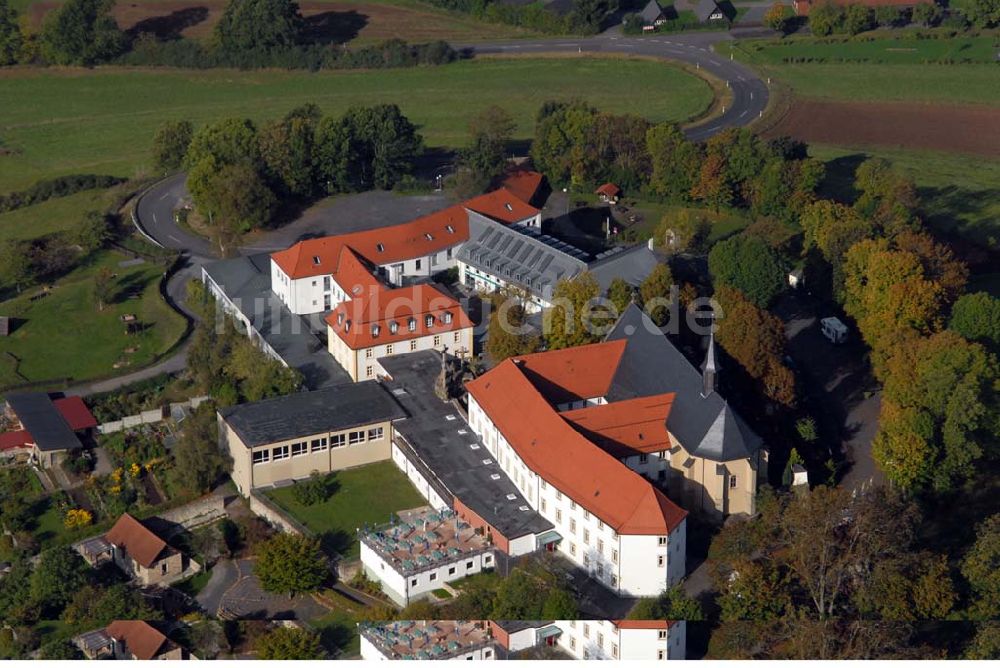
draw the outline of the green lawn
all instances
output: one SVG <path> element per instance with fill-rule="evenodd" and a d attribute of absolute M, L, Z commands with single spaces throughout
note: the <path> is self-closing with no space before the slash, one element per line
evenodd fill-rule
<path fill-rule="evenodd" d="M 353 105 L 395 102 L 418 124 L 429 146 L 461 147 L 467 140 L 467 120 L 491 104 L 503 105 L 517 120 L 517 139 L 531 136 L 534 116 L 542 101 L 580 96 L 601 109 L 617 113 L 632 112 L 655 121 L 683 121 L 703 113 L 713 101 L 708 83 L 675 67 L 652 61 L 612 58 L 474 59 L 440 67 L 340 72 L 129 70 L 117 68 L 15 69 L 0 73 L 0 135 L 9 147 L 21 152 L 0 158 L 0 193 L 24 187 L 40 179 L 68 173 L 95 172 L 128 177 L 150 171 L 149 147 L 153 133 L 163 120 L 188 118 L 198 125 L 230 116 L 249 116 L 259 121 L 281 116 L 294 106 L 316 101 L 328 113 L 338 113 Z"/>
<path fill-rule="evenodd" d="M 347 599 L 334 590 L 324 590 L 323 599 L 336 607 L 323 616 L 310 620 L 309 624 L 319 632 L 322 645 L 333 658 L 348 658 L 357 657 L 360 653 L 360 637 L 357 632 L 357 620 L 363 617 L 364 608 Z"/>
<path fill-rule="evenodd" d="M 127 267 L 118 265 L 127 257 L 113 251 L 104 251 L 55 283 L 49 295 L 32 302 L 30 298 L 41 291 L 38 287 L 30 288 L 20 295 L 0 304 L 0 313 L 17 318 L 20 322 L 12 334 L 0 340 L 0 387 L 69 378 L 75 382 L 125 373 L 149 363 L 175 345 L 185 330 L 186 322 L 162 300 L 158 285 L 164 269 L 161 265 L 149 263 Z M 117 274 L 116 284 L 118 293 L 115 302 L 98 311 L 93 298 L 93 278 L 100 267 L 107 267 Z M 127 313 L 134 314 L 145 329 L 138 334 L 126 335 L 120 316 Z M 10 353 L 20 359 L 16 372 Z M 132 292 L 137 298 L 126 297 Z M 136 349 L 126 354 L 126 349 Z"/>
<path fill-rule="evenodd" d="M 0 242 L 15 239 L 33 239 L 53 233 L 74 229 L 82 221 L 84 213 L 91 210 L 105 210 L 111 202 L 113 190 L 90 190 L 63 197 L 57 197 L 42 203 L 0 214 Z"/>
<path fill-rule="evenodd" d="M 884 157 L 912 177 L 918 186 L 922 204 L 922 216 L 928 224 L 944 232 L 954 232 L 970 240 L 995 249 L 1000 246 L 1000 161 L 968 156 L 928 151 L 883 149 L 871 147 L 857 148 L 811 145 L 809 154 L 827 162 L 827 179 L 825 195 L 845 199 L 851 198 L 850 188 L 855 167 L 868 156 Z"/>
<path fill-rule="evenodd" d="M 722 211 L 717 213 L 709 209 L 695 206 L 687 207 L 682 205 L 647 201 L 635 201 L 634 208 L 642 213 L 644 220 L 636 231 L 640 238 L 645 238 L 652 234 L 662 218 L 667 213 L 676 214 L 686 210 L 697 216 L 703 216 L 712 224 L 712 230 L 708 240 L 711 244 L 725 238 L 741 230 L 751 222 L 737 211 Z"/>
<path fill-rule="evenodd" d="M 174 588 L 192 597 L 196 596 L 207 584 L 211 577 L 211 569 L 204 569 L 191 577 L 183 581 L 173 585 Z"/>
<path fill-rule="evenodd" d="M 736 57 L 756 66 L 762 73 L 787 85 L 799 96 L 854 101 L 891 101 L 999 105 L 1000 101 L 1000 65 L 989 62 L 998 50 L 992 43 L 997 38 L 976 38 L 963 37 L 954 39 L 916 40 L 905 39 L 865 41 L 830 44 L 819 44 L 808 40 L 738 42 L 734 53 Z M 967 58 L 977 62 L 953 65 L 922 63 L 926 59 L 933 60 L 944 57 Z M 805 57 L 828 58 L 829 62 L 783 63 L 785 57 Z M 857 62 L 833 62 L 834 59 L 849 59 Z"/>
<path fill-rule="evenodd" d="M 385 461 L 335 473 L 334 493 L 323 503 L 305 506 L 295 500 L 292 487 L 268 490 L 266 495 L 283 508 L 297 520 L 322 537 L 325 548 L 351 558 L 360 556 L 360 547 L 356 538 L 356 530 L 366 524 L 373 525 L 388 522 L 392 513 L 425 505 L 426 501 L 391 461 Z"/>

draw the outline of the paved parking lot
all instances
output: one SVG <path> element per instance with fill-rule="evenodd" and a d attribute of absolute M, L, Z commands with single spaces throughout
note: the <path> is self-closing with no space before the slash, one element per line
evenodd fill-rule
<path fill-rule="evenodd" d="M 324 615 L 328 611 L 309 595 L 297 595 L 292 597 L 282 594 L 274 594 L 263 591 L 258 579 L 253 575 L 253 559 L 242 559 L 234 561 L 226 560 L 218 562 L 214 568 L 211 580 L 197 596 L 198 603 L 209 613 L 223 618 L 282 619 L 294 619 L 306 620 Z"/>

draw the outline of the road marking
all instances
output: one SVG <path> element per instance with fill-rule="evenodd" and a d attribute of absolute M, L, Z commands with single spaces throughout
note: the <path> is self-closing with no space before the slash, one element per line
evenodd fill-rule
<path fill-rule="evenodd" d="M 153 216 L 153 220 L 155 224 L 157 221 L 156 213 L 154 211 L 152 218 Z"/>
<path fill-rule="evenodd" d="M 168 235 L 168 238 L 179 243 L 182 241 L 175 236 L 173 235 Z"/>
<path fill-rule="evenodd" d="M 748 113 L 747 110 L 744 110 L 739 116 L 739 118 L 742 118 Z"/>

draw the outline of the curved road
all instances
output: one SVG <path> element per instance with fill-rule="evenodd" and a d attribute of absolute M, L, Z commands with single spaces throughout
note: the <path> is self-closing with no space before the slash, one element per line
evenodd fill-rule
<path fill-rule="evenodd" d="M 713 45 L 724 43 L 733 39 L 732 33 L 722 32 L 701 32 L 643 37 L 624 36 L 614 28 L 597 36 L 572 39 L 526 40 L 454 45 L 458 49 L 470 54 L 524 54 L 557 52 L 572 53 L 611 53 L 648 56 L 678 61 L 702 70 L 728 83 L 733 99 L 722 113 L 686 129 L 685 134 L 692 140 L 701 141 L 726 128 L 748 125 L 762 114 L 768 103 L 768 89 L 765 83 L 749 68 L 712 49 Z M 141 231 L 163 247 L 186 252 L 197 265 L 199 260 L 213 258 L 216 254 L 210 242 L 181 228 L 173 220 L 174 207 L 186 196 L 185 174 L 177 174 L 154 185 L 139 199 L 136 210 Z"/>

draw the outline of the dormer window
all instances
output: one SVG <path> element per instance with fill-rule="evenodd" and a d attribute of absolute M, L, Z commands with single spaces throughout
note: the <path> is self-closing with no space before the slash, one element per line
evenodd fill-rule
<path fill-rule="evenodd" d="M 376 247 L 378 252 L 384 252 L 384 245 L 381 243 L 377 243 Z"/>
<path fill-rule="evenodd" d="M 378 337 L 378 336 L 380 332 L 380 326 L 377 324 L 373 324 L 371 327 L 371 332 L 373 337 Z"/>
<path fill-rule="evenodd" d="M 430 241 L 433 240 L 433 236 L 429 233 L 425 233 L 424 237 L 425 235 L 426 240 Z"/>
<path fill-rule="evenodd" d="M 343 325 L 344 319 L 344 314 L 345 313 L 341 312 L 337 314 L 337 324 L 339 325 Z"/>
<path fill-rule="evenodd" d="M 396 334 L 398 330 L 398 323 L 394 321 L 392 321 L 389 325 L 389 330 L 391 334 Z"/>
<path fill-rule="evenodd" d="M 449 234 L 454 234 L 455 231 L 453 226 L 449 224 L 450 225 L 446 225 L 446 229 Z"/>
<path fill-rule="evenodd" d="M 416 321 L 413 317 L 408 320 L 408 330 L 413 333 L 416 329 Z"/>
<path fill-rule="evenodd" d="M 350 331 L 351 324 L 351 320 L 347 320 L 344 324 L 344 329 L 345 333 Z"/>
<path fill-rule="evenodd" d="M 511 204 L 509 203 L 505 203 L 505 207 L 508 211 L 512 212 L 513 210 L 513 208 Z"/>
<path fill-rule="evenodd" d="M 318 256 L 313 256 L 313 261 L 314 265 L 320 265 L 321 263 L 321 258 Z"/>
<path fill-rule="evenodd" d="M 442 316 L 442 321 L 446 324 L 450 324 L 452 321 L 452 314 L 449 312 L 445 312 Z"/>
<path fill-rule="evenodd" d="M 434 317 L 430 315 L 429 315 L 425 317 L 425 326 L 428 328 L 432 327 L 434 321 Z"/>

